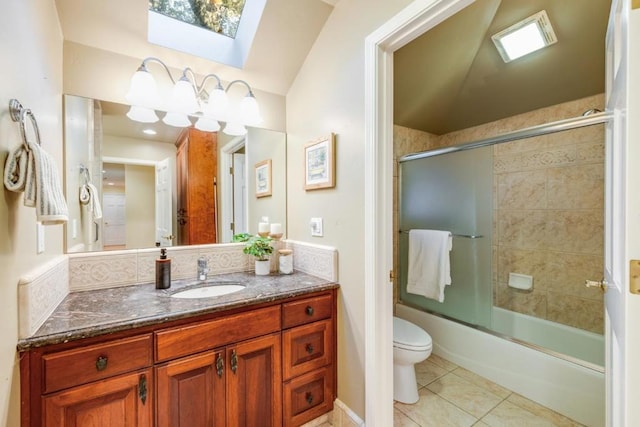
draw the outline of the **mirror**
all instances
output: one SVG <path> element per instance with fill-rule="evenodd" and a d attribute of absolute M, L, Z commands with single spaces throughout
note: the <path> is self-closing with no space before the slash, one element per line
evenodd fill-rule
<path fill-rule="evenodd" d="M 158 241 L 164 246 L 231 242 L 233 234 L 244 232 L 257 234 L 259 221 L 280 224 L 286 236 L 286 135 L 282 132 L 249 127 L 246 136 L 234 137 L 221 133 L 202 132 L 192 128 L 175 128 L 160 122 L 148 124 L 135 122 L 126 117 L 127 105 L 64 94 L 64 146 L 65 156 L 64 175 L 66 196 L 69 209 L 69 220 L 66 227 L 66 249 L 67 253 L 78 252 L 145 248 L 154 247 Z"/>

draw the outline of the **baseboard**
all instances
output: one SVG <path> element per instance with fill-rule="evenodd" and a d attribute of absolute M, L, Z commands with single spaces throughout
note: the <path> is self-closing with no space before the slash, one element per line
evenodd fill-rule
<path fill-rule="evenodd" d="M 334 402 L 334 407 L 332 421 L 332 426 L 335 427 L 364 427 L 365 425 L 364 421 L 353 411 L 345 404 L 337 398 Z"/>

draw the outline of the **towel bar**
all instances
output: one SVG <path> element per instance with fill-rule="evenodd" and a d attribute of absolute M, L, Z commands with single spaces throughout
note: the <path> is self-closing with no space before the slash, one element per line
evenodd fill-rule
<path fill-rule="evenodd" d="M 459 237 L 473 239 L 483 238 L 485 236 L 481 235 L 472 235 L 460 234 L 452 233 L 452 236 L 455 237 Z M 409 230 L 399 230 L 399 233 L 408 234 L 409 232 Z"/>
<path fill-rule="evenodd" d="M 37 144 L 41 145 L 40 135 L 39 130 L 36 119 L 34 115 L 30 109 L 24 108 L 20 102 L 16 99 L 11 99 L 9 103 L 9 109 L 10 115 L 13 121 L 20 123 L 20 128 L 23 141 L 24 145 L 28 148 L 27 144 L 26 131 L 26 121 L 27 115 L 31 121 L 35 135 Z"/>

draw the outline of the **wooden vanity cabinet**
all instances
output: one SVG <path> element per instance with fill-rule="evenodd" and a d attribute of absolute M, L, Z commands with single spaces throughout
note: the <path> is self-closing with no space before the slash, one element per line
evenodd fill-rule
<path fill-rule="evenodd" d="M 90 427 L 125 426 L 199 426 L 260 427 L 299 426 L 331 410 L 335 396 L 336 289 L 279 301 L 161 324 L 79 341 L 37 348 L 21 353 L 22 426 L 77 426 Z"/>

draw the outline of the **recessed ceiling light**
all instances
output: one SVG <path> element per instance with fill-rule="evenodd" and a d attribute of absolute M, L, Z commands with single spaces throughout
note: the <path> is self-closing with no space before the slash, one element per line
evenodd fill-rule
<path fill-rule="evenodd" d="M 144 129 L 143 132 L 144 133 L 148 135 L 155 135 L 158 133 L 155 130 L 151 129 Z"/>
<path fill-rule="evenodd" d="M 557 38 L 551 25 L 546 11 L 543 10 L 511 26 L 492 36 L 492 39 L 502 58 L 506 63 L 521 57 L 557 42 Z"/>
<path fill-rule="evenodd" d="M 106 183 L 110 186 L 114 186 L 115 184 L 112 182 L 111 182 Z"/>

